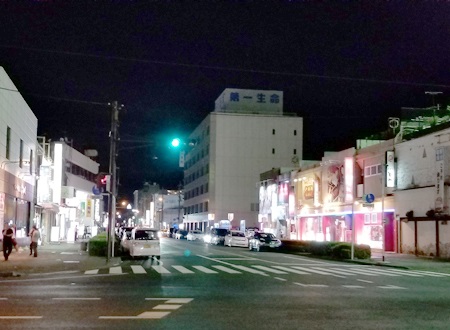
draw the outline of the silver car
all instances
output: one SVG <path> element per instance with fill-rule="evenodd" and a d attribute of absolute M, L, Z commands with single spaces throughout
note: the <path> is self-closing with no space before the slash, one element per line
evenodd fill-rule
<path fill-rule="evenodd" d="M 249 242 L 248 246 L 250 251 L 254 250 L 259 251 L 262 249 L 278 249 L 282 244 L 280 240 L 276 238 L 273 234 L 269 233 L 256 232 L 250 239 L 249 237 Z"/>

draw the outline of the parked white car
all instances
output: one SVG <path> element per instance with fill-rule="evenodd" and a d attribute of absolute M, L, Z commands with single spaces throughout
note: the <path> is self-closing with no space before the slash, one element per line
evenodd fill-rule
<path fill-rule="evenodd" d="M 192 241 L 199 240 L 203 241 L 204 235 L 202 231 L 198 230 L 193 230 L 189 231 L 186 237 L 188 241 Z"/>
<path fill-rule="evenodd" d="M 159 230 L 155 229 L 147 228 L 133 228 L 130 241 L 128 243 L 130 256 L 133 257 L 145 256 L 150 257 L 155 257 L 159 260 L 161 255 L 160 248 L 160 235 Z"/>
<path fill-rule="evenodd" d="M 248 247 L 248 239 L 245 234 L 244 232 L 231 230 L 225 237 L 225 241 L 223 245 L 232 247 L 233 246 L 244 247 Z"/>

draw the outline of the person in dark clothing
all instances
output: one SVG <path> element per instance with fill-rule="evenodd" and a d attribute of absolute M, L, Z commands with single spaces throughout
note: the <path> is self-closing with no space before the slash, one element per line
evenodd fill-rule
<path fill-rule="evenodd" d="M 13 246 L 13 237 L 14 233 L 12 229 L 11 228 L 7 228 L 9 229 L 3 230 L 3 254 L 6 262 L 8 259 L 10 254 L 11 254 Z"/>

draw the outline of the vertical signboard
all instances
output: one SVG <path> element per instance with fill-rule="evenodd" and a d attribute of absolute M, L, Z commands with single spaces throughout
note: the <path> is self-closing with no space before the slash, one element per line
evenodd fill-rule
<path fill-rule="evenodd" d="M 394 151 L 387 151 L 386 154 L 386 187 L 391 188 L 395 187 L 395 155 Z"/>
<path fill-rule="evenodd" d="M 435 211 L 440 213 L 443 209 L 444 193 L 444 177 L 443 179 L 444 171 L 444 148 L 437 148 L 436 151 L 436 182 Z"/>
<path fill-rule="evenodd" d="M 349 203 L 354 201 L 353 200 L 353 192 L 354 178 L 354 174 L 353 157 L 346 157 L 345 160 L 344 166 L 344 171 L 345 193 L 345 202 Z"/>

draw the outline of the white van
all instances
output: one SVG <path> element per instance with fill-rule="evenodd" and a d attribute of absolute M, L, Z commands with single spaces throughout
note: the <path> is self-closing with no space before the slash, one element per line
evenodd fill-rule
<path fill-rule="evenodd" d="M 159 230 L 155 229 L 147 228 L 133 228 L 130 241 L 128 242 L 129 252 L 131 257 L 137 257 L 142 256 L 155 257 L 160 260 L 161 251 L 160 253 L 160 247 Z"/>

